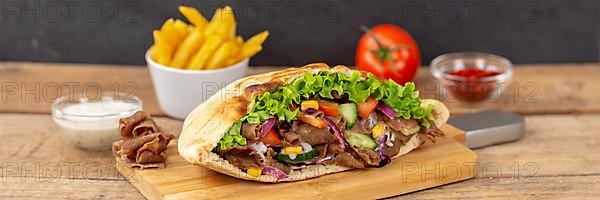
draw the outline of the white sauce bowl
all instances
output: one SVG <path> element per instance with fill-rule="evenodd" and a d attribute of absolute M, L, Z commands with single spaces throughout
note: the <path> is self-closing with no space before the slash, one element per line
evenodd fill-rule
<path fill-rule="evenodd" d="M 58 98 L 52 105 L 52 112 L 53 120 L 62 128 L 62 132 L 67 139 L 73 144 L 78 147 L 86 150 L 99 151 L 111 149 L 112 142 L 120 140 L 119 125 L 119 119 L 127 117 L 142 109 L 142 101 L 138 98 L 134 96 L 120 93 L 116 93 L 111 95 L 104 95 L 97 99 L 91 100 L 86 98 L 81 94 L 69 95 Z"/>

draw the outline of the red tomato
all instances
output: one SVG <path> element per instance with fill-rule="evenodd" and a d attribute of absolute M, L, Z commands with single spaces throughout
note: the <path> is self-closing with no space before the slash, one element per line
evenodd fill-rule
<path fill-rule="evenodd" d="M 358 104 L 358 115 L 363 118 L 366 118 L 376 109 L 378 102 L 375 98 L 371 97 L 368 97 L 365 102 L 359 103 Z"/>
<path fill-rule="evenodd" d="M 323 100 L 318 100 L 319 108 L 325 115 L 330 116 L 337 117 L 338 115 L 339 110 L 339 106 L 337 103 L 329 101 Z"/>
<path fill-rule="evenodd" d="M 298 115 L 298 119 L 301 121 L 316 127 L 319 128 L 324 128 L 326 125 L 324 121 L 322 119 L 314 117 L 314 116 L 301 113 L 302 114 Z"/>
<path fill-rule="evenodd" d="M 403 84 L 413 79 L 420 65 L 420 54 L 418 46 L 414 39 L 404 30 L 397 26 L 389 24 L 378 25 L 367 31 L 361 38 L 356 49 L 355 64 L 358 69 L 368 71 L 377 76 L 387 79 L 391 79 L 400 84 Z"/>
<path fill-rule="evenodd" d="M 261 136 L 260 141 L 267 145 L 274 146 L 281 146 L 282 144 L 282 142 L 279 136 L 274 130 L 275 129 L 270 129 L 262 138 Z"/>

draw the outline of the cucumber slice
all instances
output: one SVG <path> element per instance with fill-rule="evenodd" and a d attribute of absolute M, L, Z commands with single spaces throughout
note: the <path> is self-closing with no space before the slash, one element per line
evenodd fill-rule
<path fill-rule="evenodd" d="M 407 136 L 417 133 L 419 130 L 420 132 L 420 128 L 418 125 L 412 128 L 406 126 L 401 128 L 400 131 L 402 133 Z"/>
<path fill-rule="evenodd" d="M 377 144 L 370 136 L 358 133 L 350 132 L 348 132 L 348 131 L 344 133 L 344 137 L 347 143 L 348 142 L 350 145 L 355 146 L 362 147 L 373 150 L 378 146 Z"/>
<path fill-rule="evenodd" d="M 276 159 L 286 163 L 295 164 L 299 163 L 303 161 L 309 160 L 315 157 L 316 157 L 317 153 L 316 150 L 313 149 L 305 153 L 299 154 L 293 159 L 288 156 L 290 155 L 280 153 L 275 156 Z"/>
<path fill-rule="evenodd" d="M 358 109 L 356 104 L 354 103 L 345 103 L 347 104 L 343 104 L 339 105 L 339 110 L 341 115 L 345 122 L 345 124 L 347 128 L 351 128 L 355 125 L 357 118 L 357 113 Z"/>

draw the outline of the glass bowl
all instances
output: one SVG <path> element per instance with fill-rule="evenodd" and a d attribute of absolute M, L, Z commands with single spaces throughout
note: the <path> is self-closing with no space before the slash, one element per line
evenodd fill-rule
<path fill-rule="evenodd" d="M 111 149 L 112 142 L 120 140 L 119 127 L 119 120 L 132 115 L 136 112 L 142 110 L 142 101 L 137 97 L 129 94 L 119 93 L 113 93 L 99 96 L 92 99 L 86 97 L 87 95 L 82 93 L 78 94 L 62 96 L 54 101 L 51 107 L 53 119 L 62 129 L 62 132 L 71 143 L 80 148 L 87 150 L 99 151 Z"/>
<path fill-rule="evenodd" d="M 459 52 L 444 54 L 433 59 L 430 66 L 432 74 L 437 81 L 439 89 L 445 100 L 450 101 L 457 101 L 473 103 L 485 101 L 493 101 L 498 99 L 512 78 L 513 70 L 512 64 L 508 59 L 492 54 L 473 52 Z"/>

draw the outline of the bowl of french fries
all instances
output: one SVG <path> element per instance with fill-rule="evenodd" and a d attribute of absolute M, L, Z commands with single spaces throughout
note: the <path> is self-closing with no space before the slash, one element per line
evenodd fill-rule
<path fill-rule="evenodd" d="M 147 50 L 145 58 L 148 65 L 161 109 L 168 115 L 176 118 L 183 119 L 198 105 L 230 83 L 245 76 L 249 63 L 250 58 L 262 50 L 262 46 L 269 34 L 268 30 L 261 32 L 245 40 L 235 32 L 237 25 L 233 11 L 229 6 L 217 9 L 209 22 L 196 8 L 180 5 L 179 10 L 189 23 L 179 19 L 169 19 L 157 30 L 153 31 L 154 44 Z"/>

